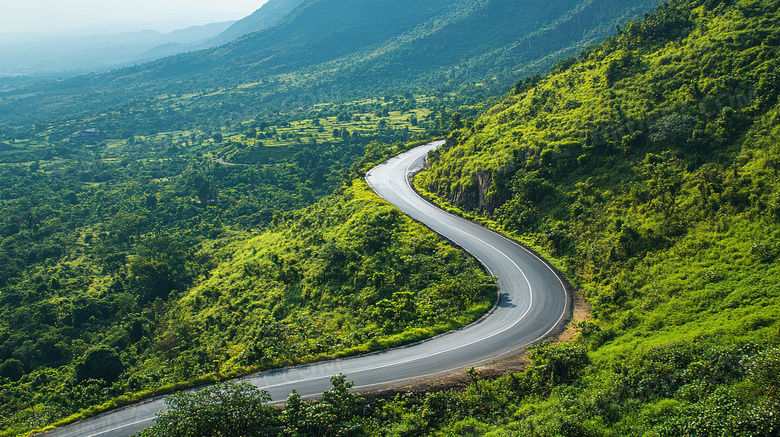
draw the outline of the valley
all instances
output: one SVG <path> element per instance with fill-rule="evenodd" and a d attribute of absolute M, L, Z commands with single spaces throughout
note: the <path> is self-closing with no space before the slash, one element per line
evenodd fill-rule
<path fill-rule="evenodd" d="M 531 8 L 510 0 L 403 2 L 379 1 L 369 9 L 351 0 L 273 1 L 275 22 L 224 45 L 107 73 L 32 84 L 21 82 L 0 96 L 0 381 L 0 435 L 24 435 L 98 416 L 84 427 L 111 420 L 96 415 L 168 393 L 168 410 L 139 436 L 181 435 L 205 428 L 204 435 L 274 435 L 773 436 L 779 428 L 778 369 L 778 162 L 778 2 L 774 0 L 719 0 L 534 2 Z M 470 384 L 460 389 L 398 393 L 393 397 L 366 400 L 357 392 L 453 368 L 464 370 Z M 592 305 L 590 318 L 569 325 L 567 342 L 542 341 L 566 322 L 567 283 Z M 527 346 L 525 368 L 487 379 L 472 365 Z M 127 421 L 151 425 L 149 411 Z M 246 375 L 259 375 L 256 386 L 236 382 Z M 286 411 L 270 406 L 287 396 Z M 405 177 L 410 169 L 421 170 L 410 183 Z"/>

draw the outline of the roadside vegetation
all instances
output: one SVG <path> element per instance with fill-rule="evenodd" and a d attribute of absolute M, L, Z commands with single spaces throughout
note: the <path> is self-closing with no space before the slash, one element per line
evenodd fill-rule
<path fill-rule="evenodd" d="M 0 408 L 4 435 L 12 435 L 72 416 L 70 420 L 157 393 L 270 367 L 365 352 L 422 338 L 466 324 L 490 307 L 492 284 L 475 265 L 442 244 L 428 232 L 391 211 L 360 182 L 352 183 L 368 164 L 404 150 L 403 142 L 449 128 L 456 99 L 436 101 L 410 94 L 367 101 L 269 109 L 261 117 L 186 130 L 113 139 L 98 130 L 83 129 L 60 140 L 54 127 L 29 140 L 1 143 L 0 200 L 5 212 L 0 219 Z M 463 285 L 472 291 L 464 300 L 441 297 Z M 413 278 L 419 268 L 427 275 L 400 287 L 398 277 Z M 362 242 L 357 229 L 376 239 Z M 233 311 L 238 306 L 253 309 L 244 314 Z M 349 222 L 354 228 L 334 228 Z M 316 203 L 315 210 L 300 209 Z"/>

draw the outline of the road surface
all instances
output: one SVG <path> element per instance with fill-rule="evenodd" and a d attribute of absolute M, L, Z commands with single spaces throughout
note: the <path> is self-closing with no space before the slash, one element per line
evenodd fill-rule
<path fill-rule="evenodd" d="M 564 324 L 570 308 L 570 299 L 564 284 L 551 268 L 534 255 L 513 241 L 480 226 L 449 214 L 425 201 L 412 189 L 409 177 L 422 168 L 428 152 L 444 143 L 440 141 L 425 145 L 393 158 L 371 170 L 365 179 L 376 193 L 410 216 L 456 244 L 477 258 L 498 280 L 500 297 L 491 313 L 472 325 L 416 344 L 356 357 L 266 372 L 243 379 L 270 392 L 275 402 L 283 402 L 294 388 L 304 397 L 315 397 L 330 388 L 330 376 L 342 373 L 355 382 L 355 389 L 361 391 L 387 388 L 455 369 L 462 370 L 516 351 L 549 335 Z M 155 413 L 165 408 L 162 398 L 124 408 L 53 431 L 46 435 L 61 437 L 125 437 L 153 424 Z"/>

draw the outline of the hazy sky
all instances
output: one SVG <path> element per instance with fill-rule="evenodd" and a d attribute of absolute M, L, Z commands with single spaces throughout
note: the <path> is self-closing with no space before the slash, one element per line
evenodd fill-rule
<path fill-rule="evenodd" d="M 203 24 L 241 18 L 252 13 L 268 0 L 0 0 L 0 34 L 34 32 L 51 32 L 131 22 L 156 23 L 159 30 L 169 31 L 171 25 L 178 28 L 181 24 Z"/>

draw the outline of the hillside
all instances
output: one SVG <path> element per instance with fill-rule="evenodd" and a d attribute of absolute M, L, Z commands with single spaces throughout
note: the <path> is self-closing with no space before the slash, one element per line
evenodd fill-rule
<path fill-rule="evenodd" d="M 271 27 L 281 21 L 291 13 L 304 0 L 269 0 L 252 14 L 235 22 L 215 36 L 211 35 L 188 44 L 178 43 L 169 43 L 154 47 L 135 58 L 139 61 L 144 60 L 148 61 L 187 52 L 208 49 L 226 44 L 248 34 L 261 31 Z"/>
<path fill-rule="evenodd" d="M 451 1 L 429 0 L 424 2 L 379 0 L 371 3 L 355 0 L 309 0 L 277 25 L 216 48 L 182 55 L 115 72 L 34 86 L 6 93 L 0 107 L 2 135 L 24 135 L 32 122 L 56 123 L 66 118 L 97 116 L 100 124 L 109 124 L 103 114 L 148 106 L 171 94 L 207 93 L 216 89 L 228 89 L 237 91 L 219 101 L 230 104 L 232 117 L 245 117 L 244 107 L 281 102 L 290 97 L 337 87 L 344 97 L 374 97 L 378 94 L 438 90 L 450 91 L 468 85 L 494 93 L 504 92 L 517 75 L 542 70 L 559 58 L 613 32 L 614 26 L 654 8 L 658 0 L 632 0 L 618 3 L 611 0 L 569 0 L 552 4 L 535 0 L 532 7 L 519 7 L 516 0 Z M 189 122 L 196 121 L 213 101 L 203 101 L 180 108 L 191 114 Z M 165 122 L 170 125 L 178 121 L 163 113 Z"/>
<path fill-rule="evenodd" d="M 606 42 L 556 65 L 549 75 L 521 80 L 504 100 L 475 120 L 467 120 L 450 136 L 447 146 L 429 156 L 430 167 L 417 176 L 416 187 L 446 208 L 489 225 L 532 246 L 564 266 L 569 277 L 592 303 L 592 318 L 573 327 L 579 332 L 569 343 L 543 343 L 528 350 L 532 362 L 524 371 L 485 381 L 474 368 L 465 371 L 472 382 L 462 391 L 402 393 L 389 400 L 367 400 L 346 394 L 350 376 L 333 378 L 333 387 L 318 404 L 305 404 L 293 394 L 289 399 L 293 410 L 246 418 L 239 424 L 272 430 L 272 435 L 335 435 L 446 436 L 776 436 L 780 430 L 779 276 L 780 188 L 777 171 L 780 154 L 780 82 L 777 75 L 780 1 L 772 0 L 738 1 L 676 0 L 624 28 Z M 172 414 L 141 435 L 166 435 L 185 412 L 191 420 L 178 422 L 185 430 L 202 425 L 217 412 L 207 404 L 186 411 L 178 405 L 195 405 L 196 396 L 181 395 Z M 263 394 L 247 387 L 244 395 L 228 399 L 229 405 L 244 405 Z"/>
<path fill-rule="evenodd" d="M 447 148 L 431 158 L 431 167 L 417 178 L 416 184 L 435 198 L 491 220 L 495 227 L 541 249 L 564 264 L 569 275 L 593 304 L 593 320 L 580 325 L 580 339 L 532 356 L 536 365 L 520 376 L 522 390 L 506 389 L 511 380 L 471 387 L 468 396 L 483 397 L 490 391 L 494 404 L 510 419 L 502 424 L 486 414 L 467 426 L 484 430 L 497 428 L 528 435 L 776 435 L 780 404 L 776 374 L 780 294 L 777 289 L 780 184 L 777 175 L 780 104 L 777 72 L 780 23 L 777 1 L 680 1 L 672 2 L 644 20 L 631 23 L 604 44 L 558 64 L 547 77 L 521 81 L 501 103 L 450 138 Z M 443 427 L 456 426 L 463 416 L 445 413 Z M 588 366 L 575 366 L 573 360 L 586 348 Z M 452 400 L 452 409 L 471 398 L 459 395 Z M 529 383 L 535 376 L 545 379 L 546 388 Z"/>
<path fill-rule="evenodd" d="M 269 0 L 252 14 L 238 21 L 214 38 L 210 39 L 205 45 L 211 47 L 221 45 L 237 39 L 245 35 L 267 29 L 283 20 L 286 17 L 296 8 L 304 2 L 304 0 Z"/>

